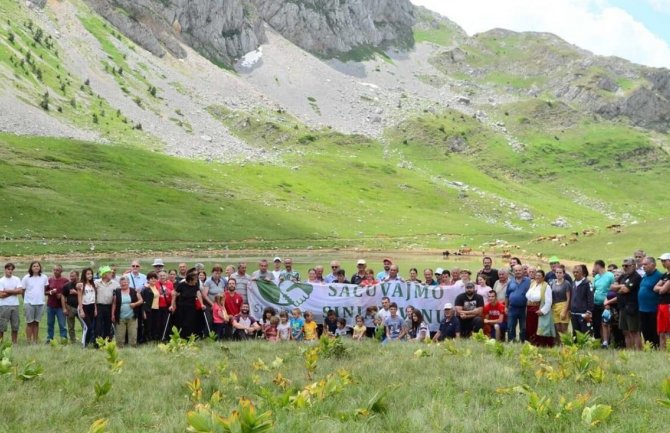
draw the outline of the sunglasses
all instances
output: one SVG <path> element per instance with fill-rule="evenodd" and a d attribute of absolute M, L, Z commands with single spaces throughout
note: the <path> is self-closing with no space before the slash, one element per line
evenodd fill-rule
<path fill-rule="evenodd" d="M 132 265 L 133 268 L 138 268 L 141 266 L 139 265 Z"/>

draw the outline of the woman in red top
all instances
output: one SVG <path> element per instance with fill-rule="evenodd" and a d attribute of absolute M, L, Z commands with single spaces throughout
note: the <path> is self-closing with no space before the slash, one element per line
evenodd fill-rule
<path fill-rule="evenodd" d="M 159 280 L 157 286 L 159 294 L 159 310 L 158 312 L 160 327 L 161 334 L 166 328 L 169 315 L 169 308 L 171 304 L 174 287 L 173 282 L 168 279 L 168 273 L 163 270 L 158 273 Z"/>

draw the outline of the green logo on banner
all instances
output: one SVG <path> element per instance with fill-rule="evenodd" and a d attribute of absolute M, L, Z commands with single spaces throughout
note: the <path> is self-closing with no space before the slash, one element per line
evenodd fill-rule
<path fill-rule="evenodd" d="M 260 280 L 256 282 L 260 294 L 265 301 L 280 306 L 293 306 L 298 307 L 308 300 L 313 290 L 313 286 L 305 283 L 298 283 L 290 281 L 281 282 L 279 286 L 270 281 L 262 281 Z"/>

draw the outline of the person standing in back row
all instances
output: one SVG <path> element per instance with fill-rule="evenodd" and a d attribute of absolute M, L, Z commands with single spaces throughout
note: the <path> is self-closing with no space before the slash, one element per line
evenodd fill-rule
<path fill-rule="evenodd" d="M 78 314 L 78 300 L 77 285 L 79 281 L 79 272 L 74 270 L 69 273 L 69 282 L 63 286 L 63 295 L 66 304 L 64 312 L 66 319 L 70 343 L 74 344 L 76 341 L 75 322 L 79 322 L 83 331 L 85 326 Z"/>
<path fill-rule="evenodd" d="M 517 324 L 519 328 L 519 337 L 521 342 L 524 342 L 526 338 L 526 312 L 527 302 L 526 293 L 530 287 L 530 279 L 524 275 L 524 268 L 520 265 L 513 266 L 514 278 L 509 281 L 505 297 L 505 305 L 508 316 L 507 328 L 508 336 L 508 341 L 513 342 L 516 337 Z"/>
<path fill-rule="evenodd" d="M 70 281 L 62 276 L 62 265 L 56 264 L 53 268 L 53 276 L 48 279 L 49 291 L 47 298 L 47 343 L 54 339 L 54 335 L 55 321 L 58 321 L 60 340 L 67 340 L 66 324 L 64 312 L 66 308 L 65 299 L 63 296 L 63 287 Z"/>
<path fill-rule="evenodd" d="M 19 319 L 19 295 L 23 294 L 23 290 L 21 280 L 13 274 L 16 266 L 12 263 L 6 263 L 4 267 L 4 275 L 0 280 L 0 340 L 4 339 L 4 333 L 9 325 L 11 328 L 11 338 L 12 344 L 16 344 L 18 339 Z"/>
<path fill-rule="evenodd" d="M 44 311 L 44 300 L 45 294 L 48 294 L 50 290 L 48 286 L 48 278 L 42 274 L 42 267 L 40 261 L 32 261 L 28 269 L 28 274 L 22 280 L 21 285 L 24 289 L 24 309 L 26 324 L 26 336 L 28 343 L 37 343 L 39 340 L 39 324 Z"/>
<path fill-rule="evenodd" d="M 638 304 L 638 295 L 641 279 L 640 275 L 636 272 L 636 261 L 632 258 L 627 258 L 622 262 L 623 273 L 616 283 L 611 286 L 612 290 L 617 292 L 617 303 L 619 311 L 619 328 L 624 334 L 627 349 L 638 350 L 642 350 L 642 345 L 640 331 L 640 318 Z"/>
<path fill-rule="evenodd" d="M 648 256 L 643 259 L 643 267 L 645 274 L 640 283 L 640 288 L 638 294 L 638 301 L 640 313 L 640 329 L 645 342 L 650 342 L 654 348 L 658 348 L 659 338 L 656 330 L 657 326 L 657 312 L 659 300 L 659 294 L 653 290 L 662 276 L 661 272 L 656 269 L 656 261 L 652 256 Z"/>
<path fill-rule="evenodd" d="M 236 282 L 235 290 L 242 298 L 244 302 L 248 302 L 248 286 L 251 281 L 250 275 L 246 273 L 247 267 L 246 262 L 240 262 L 238 265 L 237 272 L 233 273 L 230 278 L 234 279 Z"/>
<path fill-rule="evenodd" d="M 112 269 L 108 266 L 104 266 L 99 269 L 100 279 L 95 282 L 96 292 L 96 307 L 97 311 L 96 324 L 96 337 L 100 337 L 106 339 L 111 339 L 112 333 L 112 306 L 114 290 L 120 287 L 118 282 L 112 278 Z"/>

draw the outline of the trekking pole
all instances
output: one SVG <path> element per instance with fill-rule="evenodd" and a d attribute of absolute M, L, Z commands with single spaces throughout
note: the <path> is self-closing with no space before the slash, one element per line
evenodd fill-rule
<path fill-rule="evenodd" d="M 165 341 L 167 330 L 170 322 L 171 316 L 171 312 L 169 312 L 163 332 L 161 341 Z"/>
<path fill-rule="evenodd" d="M 205 320 L 206 325 L 208 333 L 208 337 L 211 333 L 211 330 L 207 317 L 205 310 L 203 308 L 203 316 Z"/>

